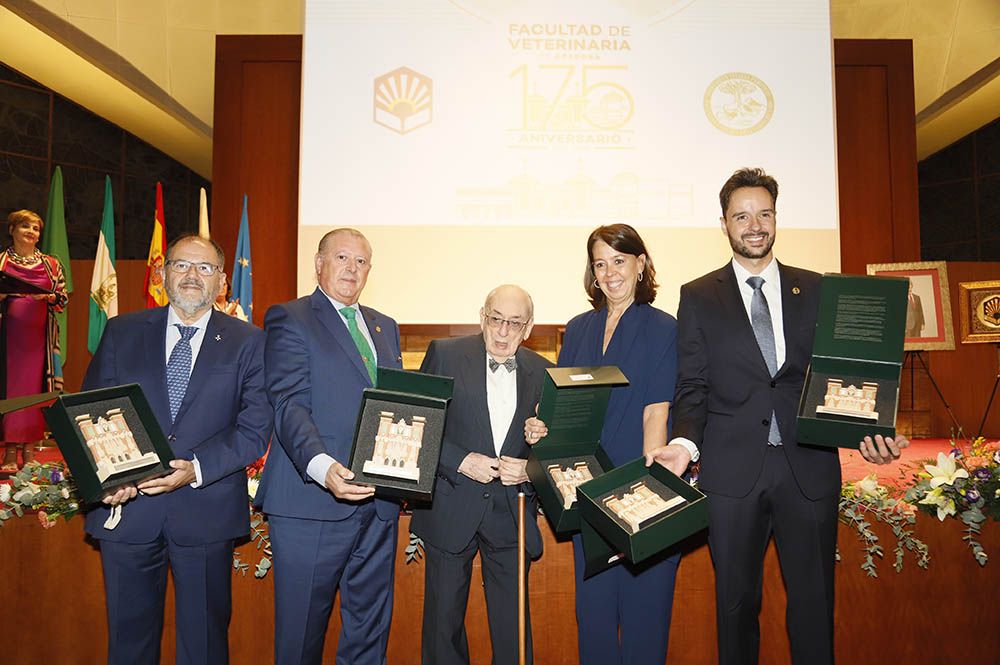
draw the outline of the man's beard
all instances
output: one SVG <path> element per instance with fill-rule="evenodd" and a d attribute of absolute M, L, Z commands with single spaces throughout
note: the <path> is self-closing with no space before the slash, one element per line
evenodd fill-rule
<path fill-rule="evenodd" d="M 750 247 L 743 241 L 742 236 L 735 238 L 731 235 L 729 235 L 730 244 L 733 251 L 740 256 L 750 259 L 758 259 L 767 256 L 772 250 L 775 239 L 774 234 L 768 234 L 765 246 L 759 249 L 755 249 Z M 747 235 L 757 235 L 755 234 L 744 234 Z"/>
<path fill-rule="evenodd" d="M 190 316 L 210 305 L 214 302 L 214 295 L 209 293 L 207 286 L 205 284 L 193 282 L 182 282 L 178 286 L 176 291 L 168 285 L 166 290 L 170 303 L 175 307 Z M 196 285 L 202 289 L 202 294 L 201 298 L 191 297 L 186 296 L 181 290 L 184 285 L 191 286 Z"/>

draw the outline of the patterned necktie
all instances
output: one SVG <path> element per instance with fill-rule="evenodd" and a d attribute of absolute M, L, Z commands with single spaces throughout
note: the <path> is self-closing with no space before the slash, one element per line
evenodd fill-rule
<path fill-rule="evenodd" d="M 166 366 L 166 381 L 172 422 L 174 421 L 184 398 L 189 381 L 192 363 L 192 350 L 190 341 L 199 328 L 192 326 L 183 326 L 179 324 L 174 324 L 179 330 L 181 338 L 175 345 L 172 350 Z"/>
<path fill-rule="evenodd" d="M 771 317 L 767 301 L 762 291 L 765 280 L 759 276 L 750 276 L 746 281 L 754 291 L 751 302 L 751 319 L 753 331 L 766 364 L 772 378 L 777 372 L 777 362 L 776 347 Z M 768 445 L 781 445 L 781 438 L 776 417 L 773 411 L 770 420 L 769 438 Z"/>
<path fill-rule="evenodd" d="M 488 364 L 491 372 L 494 372 L 501 366 L 505 367 L 508 372 L 515 372 L 517 363 L 515 357 L 511 356 L 502 363 L 498 362 L 491 357 L 488 357 Z"/>
<path fill-rule="evenodd" d="M 376 379 L 376 370 L 372 350 L 367 340 L 361 332 L 356 319 L 357 311 L 352 307 L 344 307 L 338 311 L 347 319 L 349 332 L 358 350 L 373 386 L 375 385 Z"/>

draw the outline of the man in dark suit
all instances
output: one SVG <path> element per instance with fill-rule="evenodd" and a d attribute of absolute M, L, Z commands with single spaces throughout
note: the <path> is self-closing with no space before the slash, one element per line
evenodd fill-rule
<path fill-rule="evenodd" d="M 431 342 L 420 371 L 455 377 L 454 397 L 449 408 L 432 506 L 415 509 L 410 529 L 425 541 L 425 588 L 422 645 L 422 665 L 467 665 L 470 659 L 464 622 L 469 592 L 473 558 L 480 552 L 494 665 L 515 664 L 518 658 L 517 563 L 517 493 L 523 490 L 528 496 L 525 512 L 526 554 L 536 559 L 542 551 L 534 493 L 525 471 L 528 448 L 521 423 L 535 412 L 548 360 L 519 345 L 531 334 L 533 307 L 530 295 L 518 286 L 506 285 L 492 290 L 480 312 L 482 334 Z M 531 663 L 530 619 L 526 637 L 528 658 Z"/>
<path fill-rule="evenodd" d="M 733 248 L 733 260 L 724 267 L 683 286 L 678 313 L 679 378 L 673 410 L 674 426 L 670 444 L 647 456 L 647 464 L 655 460 L 678 474 L 701 455 L 700 488 L 708 495 L 710 548 L 715 568 L 719 657 L 720 665 L 757 663 L 763 556 L 773 533 L 787 590 L 787 626 L 794 665 L 833 664 L 834 563 L 841 478 L 838 450 L 796 444 L 797 408 L 811 354 L 818 309 L 820 274 L 777 263 L 772 252 L 775 237 L 777 182 L 758 168 L 736 171 L 720 191 L 721 225 Z M 895 460 L 908 440 L 877 437 L 860 442 L 861 455 L 873 463 Z"/>
<path fill-rule="evenodd" d="M 374 385 L 377 366 L 401 368 L 399 328 L 394 320 L 358 303 L 371 267 L 372 248 L 360 231 L 344 228 L 328 232 L 320 242 L 315 260 L 318 287 L 311 295 L 270 308 L 265 319 L 265 360 L 267 391 L 275 413 L 275 436 L 256 499 L 268 516 L 274 563 L 275 605 L 275 662 L 281 665 L 319 664 L 335 594 L 340 591 L 341 631 L 336 652 L 339 665 L 384 665 L 392 611 L 392 588 L 399 505 L 373 497 L 374 488 L 350 483 L 353 473 L 347 468 L 363 390 Z"/>
<path fill-rule="evenodd" d="M 188 234 L 170 244 L 163 274 L 170 305 L 110 318 L 82 385 L 87 390 L 139 382 L 177 458 L 171 462 L 171 474 L 122 489 L 105 499 L 106 505 L 87 513 L 86 531 L 100 541 L 108 611 L 110 665 L 159 664 L 167 567 L 173 570 L 176 603 L 177 663 L 211 665 L 228 662 L 228 628 L 230 615 L 233 541 L 249 533 L 246 466 L 263 455 L 270 435 L 272 414 L 264 392 L 263 331 L 211 309 L 223 275 L 224 254 L 216 243 Z"/>
<path fill-rule="evenodd" d="M 905 327 L 905 338 L 918 338 L 922 336 L 925 325 L 925 319 L 920 297 L 913 292 L 913 286 L 912 279 L 908 279 L 908 296 Z"/>

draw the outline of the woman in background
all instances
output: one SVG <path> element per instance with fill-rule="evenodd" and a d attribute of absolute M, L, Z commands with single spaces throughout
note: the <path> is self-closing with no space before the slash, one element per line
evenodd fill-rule
<path fill-rule="evenodd" d="M 640 458 L 645 453 L 667 444 L 669 407 L 673 397 L 677 371 L 677 319 L 651 305 L 658 289 L 652 260 L 639 234 L 625 223 L 599 227 L 588 238 L 584 285 L 593 309 L 572 319 L 567 325 L 558 363 L 559 367 L 615 365 L 627 376 L 630 385 L 612 389 L 600 442 L 615 466 Z M 663 665 L 666 657 L 675 579 L 680 554 L 669 552 L 639 566 L 624 563 L 583 580 L 585 562 L 580 534 L 573 537 L 575 565 L 579 660 L 582 665 Z M 544 422 L 532 417 L 524 425 L 528 444 L 537 443 L 547 432 Z"/>
<path fill-rule="evenodd" d="M 55 313 L 62 311 L 68 302 L 63 271 L 60 262 L 54 257 L 41 253 L 37 247 L 44 224 L 36 213 L 26 210 L 10 213 L 7 219 L 8 231 L 13 243 L 0 254 L 0 270 L 43 289 L 48 293 L 37 294 L 0 294 L 0 355 L 4 360 L 0 374 L 0 397 L 4 399 L 62 389 L 61 368 L 57 368 L 55 356 L 59 353 L 59 331 Z M 5 445 L 1 471 L 12 472 L 18 470 L 17 449 L 22 449 L 22 465 L 33 460 L 33 445 L 42 439 L 46 428 L 40 406 L 7 414 L 3 418 L 2 439 Z"/>

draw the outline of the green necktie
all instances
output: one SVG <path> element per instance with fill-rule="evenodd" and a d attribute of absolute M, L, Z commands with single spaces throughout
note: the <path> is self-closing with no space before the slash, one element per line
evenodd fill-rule
<path fill-rule="evenodd" d="M 373 386 L 376 384 L 376 373 L 372 350 L 367 340 L 361 332 L 356 319 L 357 310 L 352 307 L 344 307 L 338 311 L 347 319 L 349 332 L 360 354 Z"/>

